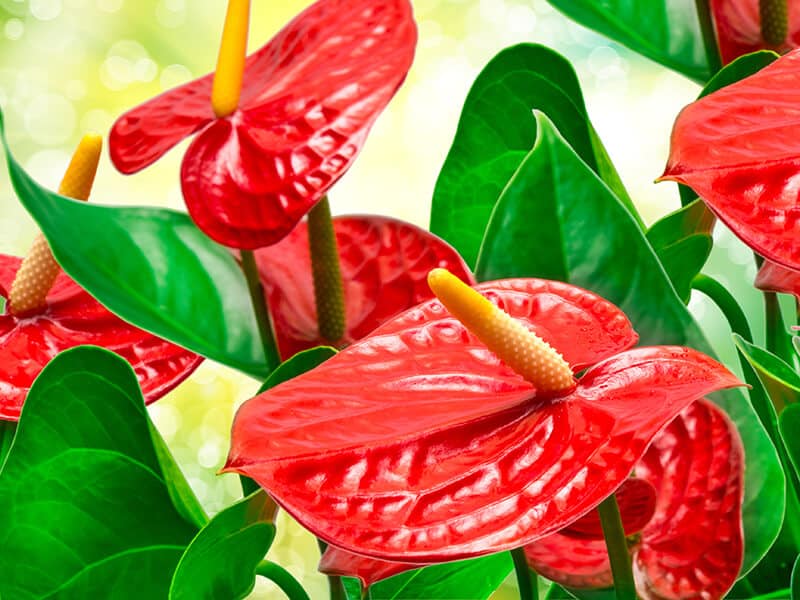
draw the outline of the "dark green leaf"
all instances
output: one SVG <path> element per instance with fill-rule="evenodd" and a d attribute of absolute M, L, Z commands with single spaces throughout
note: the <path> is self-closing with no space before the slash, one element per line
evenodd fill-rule
<path fill-rule="evenodd" d="M 791 463 L 796 473 L 800 478 L 800 404 L 794 404 L 785 408 L 779 416 L 779 428 Z"/>
<path fill-rule="evenodd" d="M 310 600 L 308 595 L 299 582 L 285 569 L 272 561 L 264 560 L 259 565 L 257 569 L 257 574 L 267 578 L 277 585 L 289 600 Z M 360 600 L 360 594 L 357 600 Z"/>
<path fill-rule="evenodd" d="M 51 192 L 38 185 L 12 156 L 4 135 L 2 116 L 0 112 L 0 127 L 12 183 L 21 202 L 36 221 L 49 242 L 57 260 L 67 273 L 111 311 L 132 324 L 202 355 L 263 379 L 269 373 L 244 277 L 230 252 L 205 236 L 186 214 L 166 209 L 143 207 L 113 207 L 75 201 Z"/>
<path fill-rule="evenodd" d="M 306 372 L 318 366 L 336 354 L 336 349 L 328 346 L 320 346 L 299 352 L 283 363 L 276 368 L 265 381 L 258 391 L 259 394 L 280 384 Z"/>
<path fill-rule="evenodd" d="M 511 557 L 508 551 L 480 558 L 440 564 L 405 572 L 377 583 L 370 587 L 370 600 L 423 600 L 435 598 L 439 600 L 486 600 L 506 578 L 513 568 Z"/>
<path fill-rule="evenodd" d="M 794 566 L 792 571 L 791 582 L 791 600 L 800 600 L 800 557 L 799 555 L 795 561 Z"/>
<path fill-rule="evenodd" d="M 547 117 L 538 112 L 539 136 L 535 146 L 508 184 L 492 215 L 481 250 L 476 273 L 479 280 L 524 276 L 533 276 L 566 281 L 593 291 L 615 303 L 623 309 L 640 335 L 642 344 L 671 344 L 691 346 L 709 354 L 712 350 L 699 327 L 678 297 L 652 249 L 631 215 L 603 183 L 572 150 Z M 785 480 L 774 448 L 749 403 L 738 390 L 713 395 L 737 425 L 746 447 L 746 480 L 743 513 L 746 537 L 745 573 L 764 555 L 780 529 L 784 504 Z"/>
<path fill-rule="evenodd" d="M 573 20 L 626 46 L 636 52 L 702 83 L 708 80 L 711 74 L 706 57 L 694 0 L 547 0 L 550 4 Z"/>
<path fill-rule="evenodd" d="M 654 224 L 647 232 L 647 238 L 681 299 L 687 304 L 691 294 L 691 283 L 695 276 L 699 274 L 709 256 L 713 243 L 710 233 L 716 218 L 700 199 L 695 201 L 667 215 Z"/>
<path fill-rule="evenodd" d="M 577 589 L 565 588 L 553 583 L 547 594 L 545 600 L 568 600 L 574 598 L 581 600 L 616 600 L 617 596 L 613 588 L 603 589 Z"/>
<path fill-rule="evenodd" d="M 505 49 L 489 62 L 474 83 L 465 102 L 454 141 L 438 179 L 434 193 L 431 217 L 431 231 L 452 243 L 469 265 L 474 265 L 486 225 L 494 205 L 508 180 L 528 153 L 536 138 L 536 122 L 531 111 L 535 108 L 543 111 L 555 122 L 583 160 L 600 175 L 635 214 L 632 204 L 587 116 L 578 80 L 570 63 L 562 56 L 546 47 L 529 44 L 522 44 Z"/>
<path fill-rule="evenodd" d="M 273 521 L 276 505 L 264 491 L 258 491 L 219 513 L 199 532 L 184 553 L 173 576 L 169 596 L 170 600 L 233 599 L 243 598 L 251 592 L 255 584 L 256 568 L 267 552 L 274 538 L 275 528 Z"/>
<path fill-rule="evenodd" d="M 345 592 L 346 600 L 362 600 L 362 587 L 360 582 L 357 578 L 349 577 L 342 577 L 341 580 L 344 591 Z"/>
<path fill-rule="evenodd" d="M 127 362 L 115 354 L 100 348 L 84 346 L 61 353 L 44 368 L 28 394 L 11 451 L 0 475 L 0 597 L 17 600 L 48 597 L 73 598 L 166 598 L 172 573 L 184 549 L 197 531 L 173 506 L 151 435 L 147 416 L 135 374 Z"/>
<path fill-rule="evenodd" d="M 797 402 L 800 397 L 800 377 L 793 368 L 780 358 L 767 350 L 750 343 L 738 336 L 734 336 L 734 340 L 737 346 L 755 370 L 765 387 L 776 409 L 780 413 L 786 404 Z"/>

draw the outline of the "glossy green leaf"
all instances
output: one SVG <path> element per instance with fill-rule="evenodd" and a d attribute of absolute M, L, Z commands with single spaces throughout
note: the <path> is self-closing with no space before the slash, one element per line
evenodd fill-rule
<path fill-rule="evenodd" d="M 336 354 L 336 349 L 328 346 L 320 346 L 299 352 L 277 367 L 265 381 L 258 391 L 259 394 L 280 384 L 306 372 L 318 366 Z"/>
<path fill-rule="evenodd" d="M 256 568 L 267 552 L 275 536 L 275 528 L 273 521 L 276 506 L 265 492 L 259 491 L 220 512 L 197 534 L 184 553 L 174 573 L 169 593 L 170 600 L 233 599 L 243 598 L 251 592 L 255 584 Z"/>
<path fill-rule="evenodd" d="M 771 398 L 776 410 L 780 413 L 785 405 L 797 402 L 800 397 L 800 376 L 793 368 L 780 358 L 767 350 L 750 343 L 738 336 L 734 336 L 734 340 L 737 346 L 755 370 Z"/>
<path fill-rule="evenodd" d="M 536 138 L 536 121 L 531 113 L 534 108 L 543 111 L 554 121 L 580 157 L 603 178 L 635 215 L 635 209 L 588 118 L 578 80 L 573 68 L 565 58 L 546 47 L 530 44 L 521 44 L 505 49 L 493 58 L 476 79 L 466 99 L 454 140 L 435 187 L 431 216 L 431 231 L 451 243 L 470 265 L 474 265 L 489 216 L 506 183 L 528 153 Z"/>
<path fill-rule="evenodd" d="M 648 231 L 646 236 L 678 294 L 685 304 L 690 300 L 692 279 L 700 272 L 709 256 L 713 243 L 710 233 L 716 218 L 700 199 L 695 201 L 660 219 Z"/>
<path fill-rule="evenodd" d="M 791 600 L 800 600 L 800 556 L 798 556 L 794 563 L 791 579 Z"/>
<path fill-rule="evenodd" d="M 12 156 L 4 135 L 2 116 L 0 112 L 0 127 L 12 183 L 20 200 L 46 236 L 57 260 L 67 273 L 111 311 L 132 324 L 202 355 L 263 379 L 269 372 L 244 277 L 230 252 L 207 238 L 184 213 L 159 208 L 107 206 L 75 201 L 46 190 L 35 182 Z"/>
<path fill-rule="evenodd" d="M 268 560 L 264 560 L 259 563 L 256 573 L 272 581 L 275 585 L 279 587 L 288 600 L 310 600 L 309 596 L 299 582 L 285 569 L 276 563 Z M 357 600 L 361 600 L 359 593 Z"/>
<path fill-rule="evenodd" d="M 725 66 L 708 82 L 699 95 L 698 99 L 756 73 L 776 60 L 778 56 L 775 52 L 764 50 L 742 56 Z M 696 200 L 698 196 L 690 188 L 684 185 L 679 185 L 682 205 L 686 205 Z"/>
<path fill-rule="evenodd" d="M 0 597 L 17 600 L 40 598 L 130 598 L 132 593 L 141 598 L 166 598 L 174 568 L 197 530 L 174 509 L 165 480 L 165 476 L 151 437 L 145 407 L 134 372 L 125 360 L 105 349 L 83 346 L 59 354 L 45 367 L 28 394 L 14 442 L 0 476 Z"/>
<path fill-rule="evenodd" d="M 557 584 L 553 584 L 548 591 L 545 600 L 568 600 L 574 598 L 580 600 L 616 600 L 617 596 L 613 588 L 601 589 L 574 589 L 561 587 Z"/>
<path fill-rule="evenodd" d="M 779 429 L 786 448 L 791 463 L 798 477 L 800 477 L 800 404 L 794 404 L 785 408 L 779 416 Z"/>
<path fill-rule="evenodd" d="M 711 75 L 707 60 L 694 0 L 548 0 L 548 2 L 571 19 L 620 43 L 640 54 L 681 73 L 700 83 L 707 81 Z"/>
<path fill-rule="evenodd" d="M 430 566 L 399 574 L 379 582 L 370 587 L 370 600 L 423 600 L 435 598 L 439 600 L 486 600 L 505 579 L 514 567 L 509 552 L 504 552 L 484 557 Z"/>
<path fill-rule="evenodd" d="M 709 354 L 713 353 L 701 330 L 677 295 L 651 247 L 631 215 L 596 175 L 575 153 L 546 116 L 538 112 L 539 136 L 533 149 L 509 182 L 493 213 L 487 228 L 476 271 L 479 280 L 524 276 L 532 276 L 562 280 L 591 290 L 620 306 L 630 318 L 644 345 L 673 344 L 691 346 Z M 774 448 L 749 403 L 738 389 L 713 396 L 727 412 L 739 429 L 746 448 L 746 480 L 743 513 L 746 536 L 744 572 L 748 571 L 766 552 L 780 529 L 784 504 L 785 480 Z"/>

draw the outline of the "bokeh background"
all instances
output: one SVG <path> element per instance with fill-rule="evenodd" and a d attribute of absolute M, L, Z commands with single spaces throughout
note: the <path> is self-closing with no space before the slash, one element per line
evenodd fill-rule
<path fill-rule="evenodd" d="M 542 0 L 413 0 L 420 36 L 415 63 L 403 88 L 377 123 L 358 161 L 330 194 L 334 213 L 383 213 L 426 226 L 435 179 L 452 140 L 464 98 L 477 73 L 500 49 L 519 42 L 534 42 L 552 47 L 572 60 L 582 84 L 590 116 L 646 222 L 650 223 L 680 206 L 674 184 L 653 184 L 665 165 L 671 124 L 679 110 L 699 93 L 699 86 L 569 21 Z M 225 0 L 0 0 L 0 98 L 11 147 L 22 164 L 41 182 L 55 188 L 78 139 L 86 132 L 106 134 L 115 118 L 125 110 L 161 92 L 212 70 L 226 6 Z M 255 392 L 260 383 L 207 360 L 190 379 L 149 411 L 203 503 L 212 514 L 242 495 L 236 477 L 215 475 L 227 452 L 229 428 L 236 407 Z M 155 205 L 183 209 L 178 173 L 185 142 L 149 169 L 129 178 L 116 172 L 105 154 L 92 196 L 94 202 Z M 747 311 L 756 318 L 756 336 L 760 336 L 759 297 L 750 286 L 755 273 L 751 253 L 718 225 L 715 250 L 707 269 L 741 298 Z M 305 584 L 313 599 L 325 597 L 325 580 L 315 572 L 317 554 L 313 538 L 281 514 L 278 539 L 269 556 L 286 567 Z M 0 169 L 0 252 L 23 255 L 33 239 L 36 227 L 15 198 L 4 167 Z M 308 0 L 253 0 L 249 49 L 258 48 L 294 15 L 312 2 Z M 726 363 L 738 369 L 726 325 L 714 306 L 696 294 L 690 304 Z M 259 581 L 253 598 L 282 597 L 268 582 Z M 496 597 L 513 597 L 511 580 Z"/>

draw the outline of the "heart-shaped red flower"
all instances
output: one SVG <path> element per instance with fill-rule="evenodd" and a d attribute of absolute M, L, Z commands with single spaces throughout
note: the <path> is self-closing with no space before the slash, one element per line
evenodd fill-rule
<path fill-rule="evenodd" d="M 119 354 L 131 364 L 139 380 L 146 403 L 150 403 L 163 396 L 191 374 L 203 359 L 199 356 L 134 327 L 112 314 L 65 274 L 61 272 L 47 296 L 47 305 L 45 309 L 29 316 L 0 313 L 0 420 L 17 420 L 31 384 L 42 369 L 58 352 L 83 344 L 102 346 Z M 0 254 L 0 295 L 6 299 L 21 262 L 20 258 Z"/>
<path fill-rule="evenodd" d="M 749 246 L 766 258 L 791 268 L 800 269 L 800 185 L 800 113 L 796 110 L 800 85 L 800 50 L 795 50 L 750 77 L 728 86 L 689 105 L 679 115 L 672 133 L 670 157 L 663 177 L 690 186 L 725 223 Z"/>
<path fill-rule="evenodd" d="M 440 238 L 413 225 L 391 218 L 376 216 L 342 216 L 333 218 L 344 290 L 346 331 L 341 343 L 349 344 L 365 336 L 393 316 L 433 296 L 426 282 L 427 272 L 436 267 L 446 268 L 468 284 L 474 280 L 467 266 L 455 250 Z M 302 221 L 292 232 L 277 244 L 255 251 L 255 257 L 275 326 L 279 350 L 284 360 L 297 352 L 328 342 L 319 337 L 307 225 Z"/>
<path fill-rule="evenodd" d="M 717 34 L 718 43 L 722 60 L 726 64 L 745 54 L 764 49 L 772 49 L 782 53 L 800 46 L 800 3 L 793 0 L 787 1 L 787 36 L 783 42 L 775 45 L 765 40 L 762 34 L 759 4 L 759 0 L 711 0 L 711 8 Z"/>
<path fill-rule="evenodd" d="M 246 60 L 239 108 L 227 117 L 216 118 L 211 106 L 212 74 L 169 91 L 122 115 L 112 127 L 109 142 L 112 161 L 122 173 L 133 173 L 151 164 L 186 136 L 198 134 L 184 156 L 181 171 L 182 190 L 190 214 L 199 227 L 213 239 L 232 248 L 253 249 L 280 241 L 353 163 L 373 123 L 403 81 L 412 62 L 417 35 L 409 0 L 318 0 L 290 22 L 278 35 Z"/>
<path fill-rule="evenodd" d="M 668 598 L 722 598 L 735 582 L 743 559 L 743 537 L 741 515 L 743 491 L 743 448 L 736 428 L 722 411 L 708 401 L 702 400 L 690 405 L 657 436 L 635 467 L 635 479 L 626 482 L 645 481 L 656 489 L 655 511 L 645 526 L 634 528 L 640 538 L 630 547 L 638 596 L 648 600 Z M 560 532 L 529 545 L 525 550 L 530 566 L 549 579 L 573 588 L 594 588 L 614 585 L 602 531 L 592 538 L 575 534 L 582 527 L 579 520 Z M 624 522 L 630 513 L 623 502 L 619 504 Z"/>
<path fill-rule="evenodd" d="M 715 390 L 740 384 L 721 364 L 692 349 L 675 347 L 630 348 L 638 339 L 624 313 L 602 298 L 569 284 L 533 279 L 514 279 L 481 284 L 474 288 L 560 352 L 575 374 L 588 367 L 571 389 L 558 397 L 538 395 L 535 387 L 502 362 L 435 299 L 399 315 L 310 372 L 282 384 L 243 404 L 236 416 L 226 470 L 248 475 L 269 491 L 276 501 L 314 534 L 340 548 L 376 558 L 426 563 L 463 558 L 519 547 L 561 529 L 590 510 L 622 484 L 654 436 L 689 403 Z"/>

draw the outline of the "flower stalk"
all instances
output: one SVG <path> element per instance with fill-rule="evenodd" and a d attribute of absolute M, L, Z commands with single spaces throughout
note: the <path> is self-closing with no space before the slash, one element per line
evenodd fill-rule
<path fill-rule="evenodd" d="M 308 213 L 308 231 L 317 318 L 320 337 L 333 345 L 337 344 L 344 335 L 346 328 L 345 301 L 338 248 L 328 199 L 325 195 Z"/>
<path fill-rule="evenodd" d="M 517 548 L 510 551 L 514 565 L 518 586 L 520 600 L 538 600 L 538 578 L 535 572 L 532 571 L 528 565 L 523 548 Z"/>
<path fill-rule="evenodd" d="M 609 557 L 614 583 L 615 592 L 618 600 L 637 600 L 637 595 L 632 570 L 631 558 L 626 537 L 624 531 L 621 517 L 615 494 L 611 494 L 598 505 L 598 511 Z"/>
<path fill-rule="evenodd" d="M 54 257 L 46 239 L 40 232 L 35 239 L 29 252 L 23 261 L 12 283 L 9 295 L 9 312 L 17 316 L 41 311 L 47 304 L 46 298 L 61 269 Z M 58 189 L 59 194 L 78 200 L 86 201 L 89 197 L 98 166 L 102 144 L 102 137 L 95 135 L 87 135 L 82 138 L 74 154 Z"/>

